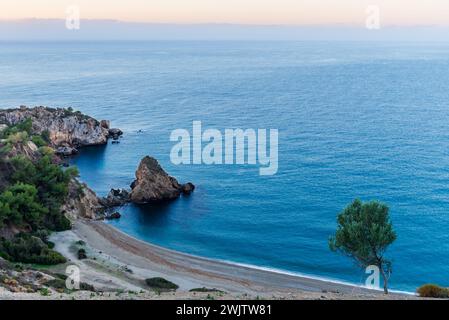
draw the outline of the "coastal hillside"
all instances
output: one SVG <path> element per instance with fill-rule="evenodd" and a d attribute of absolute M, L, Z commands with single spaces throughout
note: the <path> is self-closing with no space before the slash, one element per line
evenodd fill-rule
<path fill-rule="evenodd" d="M 39 263 L 50 264 L 64 262 L 65 258 L 53 250 L 48 238 L 50 232 L 68 230 L 71 226 L 70 218 L 81 216 L 92 218 L 96 216 L 95 208 L 100 206 L 94 193 L 76 179 L 78 173 L 76 168 L 66 168 L 63 159 L 64 153 L 60 150 L 75 150 L 75 147 L 106 143 L 109 135 L 108 124 L 67 109 L 54 109 L 42 107 L 32 108 L 20 107 L 22 108 L 0 111 L 0 164 L 1 168 L 0 199 L 0 252 L 1 256 L 14 262 Z"/>
<path fill-rule="evenodd" d="M 51 233 L 71 229 L 72 220 L 80 217 L 95 218 L 101 213 L 99 200 L 91 190 L 77 180 L 78 173 L 76 168 L 66 167 L 61 150 L 69 150 L 73 154 L 75 147 L 106 143 L 109 136 L 108 126 L 106 122 L 101 123 L 92 118 L 67 109 L 54 109 L 42 107 L 30 108 L 23 107 L 16 109 L 0 110 L 0 257 L 12 263 L 26 264 L 53 265 L 64 263 L 68 260 L 54 249 L 55 244 L 48 240 Z M 3 269 L 10 264 L 2 262 Z"/>

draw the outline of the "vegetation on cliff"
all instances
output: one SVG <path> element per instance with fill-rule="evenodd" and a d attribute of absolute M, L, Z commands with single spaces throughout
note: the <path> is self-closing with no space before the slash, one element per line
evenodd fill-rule
<path fill-rule="evenodd" d="M 79 174 L 75 168 L 64 170 L 55 163 L 55 159 L 51 148 L 45 147 L 48 143 L 48 136 L 44 133 L 33 135 L 31 119 L 26 119 L 25 121 L 9 127 L 0 132 L 0 160 L 3 170 L 2 175 L 3 183 L 0 187 L 0 256 L 11 261 L 28 263 L 51 264 L 65 262 L 65 258 L 51 249 L 52 245 L 47 239 L 50 232 L 70 229 L 71 223 L 61 212 L 61 208 L 67 196 L 70 180 Z"/>

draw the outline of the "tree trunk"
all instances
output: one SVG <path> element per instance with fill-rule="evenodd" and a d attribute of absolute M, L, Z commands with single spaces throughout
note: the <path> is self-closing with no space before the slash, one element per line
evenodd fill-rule
<path fill-rule="evenodd" d="M 382 264 L 380 267 L 380 271 L 382 275 L 383 279 L 383 282 L 384 294 L 388 294 L 389 293 L 388 290 L 388 279 L 386 275 L 384 270 L 383 269 Z"/>

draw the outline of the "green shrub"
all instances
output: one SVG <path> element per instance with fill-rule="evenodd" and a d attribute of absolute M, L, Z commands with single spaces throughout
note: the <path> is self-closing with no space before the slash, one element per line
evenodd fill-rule
<path fill-rule="evenodd" d="M 59 273 L 56 273 L 52 274 L 52 275 L 57 278 L 62 280 L 66 280 L 68 277 L 67 275 Z"/>
<path fill-rule="evenodd" d="M 23 131 L 29 133 L 27 134 L 31 134 L 32 130 L 32 120 L 31 118 L 27 118 L 27 119 L 17 124 L 16 124 L 15 128 L 16 127 L 18 131 Z"/>
<path fill-rule="evenodd" d="M 23 132 L 27 134 L 27 136 L 31 134 L 32 132 L 32 120 L 29 118 L 15 125 L 12 125 L 7 128 L 1 132 L 0 137 L 1 138 L 8 139 L 10 136 Z"/>
<path fill-rule="evenodd" d="M 20 226 L 27 224 L 31 226 L 34 229 L 38 228 L 42 221 L 44 215 L 48 213 L 48 209 L 42 206 L 37 196 L 38 192 L 35 186 L 22 183 L 16 183 L 16 184 L 6 189 L 0 196 L 0 228 L 4 221 L 8 221 Z"/>
<path fill-rule="evenodd" d="M 0 242 L 0 251 L 4 256 L 4 258 L 13 262 L 29 263 L 33 263 L 47 265 L 53 265 L 67 262 L 66 259 L 59 253 L 49 248 L 40 238 L 27 234 L 22 233 L 10 240 L 2 239 Z"/>
<path fill-rule="evenodd" d="M 23 143 L 27 141 L 28 141 L 28 134 L 25 132 L 18 132 L 16 133 L 11 133 L 6 139 L 7 143 L 10 144 L 14 144 Z"/>
<path fill-rule="evenodd" d="M 66 281 L 62 279 L 58 278 L 54 278 L 56 279 L 49 280 L 44 283 L 45 286 L 53 288 L 60 291 L 70 292 L 73 290 L 68 290 L 66 285 Z M 96 291 L 94 287 L 94 286 L 84 282 L 82 282 L 81 281 L 79 290 L 95 292 Z"/>
<path fill-rule="evenodd" d="M 33 235 L 41 239 L 43 242 L 48 243 L 48 239 L 50 235 L 50 232 L 48 230 L 44 229 L 39 229 L 33 233 Z"/>
<path fill-rule="evenodd" d="M 163 278 L 159 277 L 154 277 L 156 278 L 150 278 L 145 280 L 146 283 L 149 287 L 153 289 L 168 290 L 175 290 L 179 288 L 179 286 Z"/>
<path fill-rule="evenodd" d="M 47 142 L 41 137 L 43 136 L 38 135 L 34 135 L 33 137 L 32 135 L 31 141 L 38 147 L 42 147 L 47 146 Z"/>
<path fill-rule="evenodd" d="M 54 149 L 50 148 L 52 147 L 45 146 L 43 146 L 39 148 L 39 151 L 42 156 L 53 156 L 54 154 Z"/>
<path fill-rule="evenodd" d="M 55 278 L 56 279 L 49 280 L 44 283 L 45 286 L 50 287 L 56 289 L 62 289 L 62 290 L 66 289 L 66 284 L 64 280 Z"/>
<path fill-rule="evenodd" d="M 41 288 L 39 291 L 42 296 L 49 296 L 50 294 L 50 290 L 47 288 Z"/>
<path fill-rule="evenodd" d="M 42 255 L 31 256 L 29 263 L 34 263 L 46 265 L 54 265 L 63 263 L 67 262 L 66 258 L 60 254 L 60 253 L 50 249 L 46 250 L 45 250 L 40 254 Z"/>
<path fill-rule="evenodd" d="M 48 130 L 44 130 L 41 134 L 42 139 L 47 143 L 45 144 L 49 144 L 51 141 L 50 136 L 50 132 Z"/>
<path fill-rule="evenodd" d="M 7 154 L 12 151 L 12 145 L 7 143 L 5 144 L 0 144 L 0 161 L 5 162 L 4 157 Z"/>
<path fill-rule="evenodd" d="M 223 291 L 213 288 L 211 289 L 204 287 L 200 288 L 194 288 L 188 291 L 193 292 L 207 292 L 220 293 L 224 293 Z"/>
<path fill-rule="evenodd" d="M 11 162 L 15 170 L 11 177 L 12 181 L 18 183 L 24 183 L 36 187 L 37 191 L 38 202 L 42 204 L 48 211 L 42 218 L 40 226 L 53 231 L 63 231 L 71 228 L 71 223 L 60 211 L 61 206 L 68 195 L 68 187 L 70 180 L 78 175 L 77 168 L 71 168 L 64 171 L 57 165 L 52 163 L 50 155 L 44 155 L 35 163 L 24 157 L 14 157 Z"/>
<path fill-rule="evenodd" d="M 94 286 L 91 285 L 87 283 L 83 282 L 81 282 L 80 285 L 80 290 L 86 291 L 90 291 L 94 292 L 96 291 L 94 287 Z"/>
<path fill-rule="evenodd" d="M 46 243 L 48 247 L 48 248 L 53 249 L 54 249 L 55 245 L 55 243 L 50 241 L 46 241 Z"/>
<path fill-rule="evenodd" d="M 448 288 L 444 288 L 434 284 L 426 284 L 417 289 L 417 293 L 418 293 L 420 297 L 435 298 L 449 298 L 449 290 Z"/>
<path fill-rule="evenodd" d="M 81 248 L 78 251 L 78 258 L 79 260 L 86 259 L 87 257 L 85 249 Z"/>

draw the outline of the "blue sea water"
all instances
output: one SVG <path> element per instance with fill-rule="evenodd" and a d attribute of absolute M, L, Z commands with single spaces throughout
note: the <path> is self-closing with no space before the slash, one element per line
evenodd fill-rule
<path fill-rule="evenodd" d="M 387 253 L 393 260 L 392 289 L 413 291 L 421 284 L 432 282 L 449 285 L 449 45 L 425 43 L 241 42 L 82 42 L 76 43 L 0 43 L 0 107 L 25 105 L 69 106 L 100 119 L 111 119 L 113 126 L 123 128 L 125 134 L 120 144 L 86 148 L 73 161 L 80 169 L 82 178 L 100 195 L 105 195 L 111 187 L 127 187 L 134 178 L 134 171 L 143 155 L 155 156 L 168 172 L 183 182 L 192 181 L 198 186 L 193 195 L 168 204 L 142 207 L 128 206 L 122 209 L 123 217 L 112 225 L 140 239 L 170 248 L 197 255 L 363 284 L 365 275 L 351 261 L 329 251 L 327 239 L 336 229 L 336 214 L 356 197 L 366 200 L 377 199 L 389 204 L 398 239 Z M 170 132 L 178 128 L 191 129 L 193 120 L 200 120 L 207 128 L 274 128 L 279 130 L 279 170 L 276 176 L 259 176 L 257 166 L 175 166 L 170 161 Z"/>

